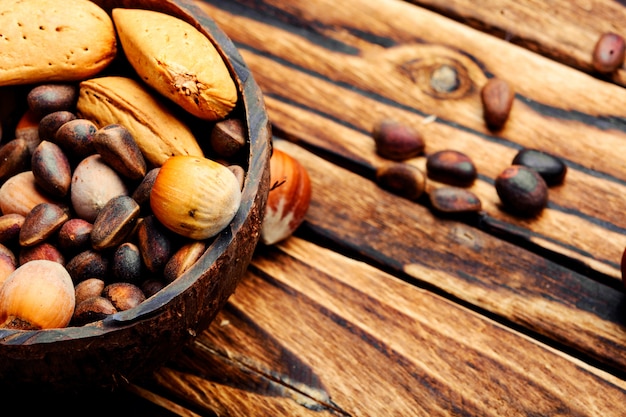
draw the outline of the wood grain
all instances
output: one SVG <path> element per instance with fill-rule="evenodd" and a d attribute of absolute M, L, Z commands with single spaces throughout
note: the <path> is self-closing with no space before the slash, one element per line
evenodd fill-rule
<path fill-rule="evenodd" d="M 625 196 L 626 172 L 621 154 L 626 148 L 622 103 L 626 98 L 626 91 L 501 40 L 477 31 L 426 10 L 396 1 L 383 0 L 376 14 L 372 3 L 350 0 L 332 8 L 333 13 L 320 13 L 325 1 L 287 6 L 276 2 L 256 3 L 249 9 L 235 2 L 202 5 L 243 48 L 243 55 L 266 95 L 271 120 L 276 131 L 292 140 L 305 142 L 331 153 L 342 152 L 343 165 L 359 164 L 361 172 L 370 172 L 383 161 L 375 155 L 370 132 L 375 123 L 384 117 L 392 117 L 418 127 L 426 137 L 428 154 L 446 148 L 461 150 L 473 159 L 481 176 L 473 189 L 482 199 L 487 216 L 485 226 L 488 230 L 531 242 L 613 280 L 616 288 L 619 284 L 619 260 L 626 244 Z M 495 176 L 505 168 L 522 147 L 540 148 L 563 158 L 569 166 L 565 185 L 550 190 L 550 209 L 538 219 L 520 220 L 503 212 L 492 184 Z M 509 124 L 497 134 L 485 130 L 478 96 L 481 85 L 492 74 L 504 76 L 513 82 L 518 92 Z M 443 64 L 457 69 L 461 87 L 448 94 L 432 93 L 429 73 Z M 424 167 L 424 157 L 408 161 Z M 438 116 L 434 123 L 422 124 L 431 115 Z M 272 15 L 261 14 L 263 8 L 273 8 Z M 451 47 L 450 39 L 460 40 Z"/>
<path fill-rule="evenodd" d="M 478 3 L 470 0 L 439 1 L 435 0 L 409 0 L 414 4 L 425 7 L 459 21 L 467 25 L 492 34 L 513 43 L 589 73 L 594 73 L 591 63 L 591 57 L 594 45 L 601 34 L 605 32 L 614 32 L 626 37 L 622 22 L 626 17 L 626 11 L 620 1 L 588 0 L 539 2 L 530 0 L 515 1 L 499 0 L 489 0 Z M 622 85 L 626 82 L 625 72 L 623 67 L 607 78 Z"/>
<path fill-rule="evenodd" d="M 621 416 L 619 405 L 626 399 L 624 383 L 430 292 L 403 282 L 372 267 L 299 239 L 293 238 L 276 248 L 268 248 L 256 255 L 249 273 L 215 323 L 198 337 L 182 358 L 156 374 L 156 379 L 166 392 L 184 399 L 184 403 L 201 414 L 232 415 L 356 416 L 461 415 L 501 416 L 520 415 Z"/>
<path fill-rule="evenodd" d="M 626 362 L 624 298 L 621 292 L 598 283 L 572 270 L 564 268 L 513 244 L 509 244 L 462 223 L 435 217 L 425 208 L 382 191 L 375 184 L 315 156 L 288 142 L 276 140 L 274 144 L 299 159 L 311 174 L 314 197 L 306 219 L 306 226 L 327 239 L 376 265 L 419 283 L 427 283 L 442 292 L 539 334 L 612 367 L 626 371 Z"/>
<path fill-rule="evenodd" d="M 295 236 L 274 247 L 258 247 L 247 275 L 215 322 L 178 356 L 137 387 L 135 393 L 183 415 L 287 415 L 300 416 L 515 415 L 622 416 L 626 390 L 626 302 L 618 264 L 626 243 L 626 173 L 623 155 L 626 150 L 626 92 L 620 85 L 621 70 L 609 81 L 588 72 L 587 49 L 597 32 L 618 21 L 625 8 L 608 1 L 505 2 L 501 0 L 436 2 L 432 1 L 362 0 L 291 2 L 275 0 L 198 2 L 236 43 L 263 91 L 275 135 L 274 146 L 294 155 L 310 173 L 314 195 L 305 223 Z M 374 181 L 374 170 L 386 161 L 377 155 L 370 133 L 375 123 L 388 116 L 418 127 L 427 141 L 426 155 L 445 148 L 460 150 L 473 158 L 481 176 L 471 188 L 482 199 L 483 212 L 474 217 L 444 218 L 432 213 L 424 197 L 415 203 L 381 190 Z M 536 219 L 519 219 L 503 211 L 492 183 L 519 149 L 536 146 L 562 157 L 568 166 L 566 183 L 551 189 L 549 207 Z M 480 87 L 493 75 L 510 80 L 518 92 L 506 129 L 494 133 L 485 128 L 479 98 Z M 454 88 L 437 90 L 432 73 L 441 68 L 453 69 L 457 77 Z M 598 12 L 599 21 L 583 18 L 586 7 Z M 425 169 L 425 155 L 406 162 Z M 429 180 L 427 192 L 442 184 Z M 552 14 L 550 7 L 564 7 Z"/>

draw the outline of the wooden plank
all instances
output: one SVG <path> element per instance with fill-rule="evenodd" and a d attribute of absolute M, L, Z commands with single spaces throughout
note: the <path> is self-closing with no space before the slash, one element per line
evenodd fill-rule
<path fill-rule="evenodd" d="M 483 202 L 487 217 L 484 225 L 492 231 L 515 235 L 573 260 L 593 272 L 610 277 L 617 288 L 620 284 L 619 259 L 626 244 L 625 189 L 626 172 L 621 155 L 626 145 L 621 102 L 626 100 L 626 91 L 620 87 L 608 84 L 500 40 L 473 30 L 428 11 L 400 2 L 383 0 L 377 13 L 367 2 L 348 0 L 339 7 L 327 6 L 332 13 L 322 13 L 324 1 L 288 6 L 273 2 L 257 2 L 248 8 L 233 2 L 202 5 L 243 48 L 243 55 L 265 93 L 273 126 L 282 135 L 336 152 L 369 173 L 383 161 L 375 155 L 369 134 L 375 122 L 384 117 L 393 117 L 419 127 L 427 140 L 427 153 L 449 147 L 471 155 L 482 177 L 473 188 Z M 537 220 L 519 220 L 499 210 L 499 200 L 492 185 L 496 175 L 509 164 L 517 150 L 522 146 L 543 148 L 564 158 L 570 167 L 565 185 L 551 189 L 549 210 Z M 506 129 L 496 136 L 483 127 L 478 94 L 479 88 L 489 74 L 504 74 L 520 88 L 512 116 Z M 456 67 L 465 86 L 449 94 L 434 95 L 428 83 L 428 71 L 442 64 Z M 421 123 L 430 115 L 437 115 L 437 121 L 425 125 Z M 454 38 L 463 50 L 448 44 Z M 423 157 L 410 162 L 424 166 Z"/>
<path fill-rule="evenodd" d="M 279 246 L 258 252 L 246 277 L 217 319 L 184 354 L 155 375 L 159 389 L 195 408 L 199 414 L 234 415 L 354 416 L 463 415 L 499 416 L 517 415 L 621 416 L 626 398 L 625 383 L 440 297 L 399 280 L 363 263 L 294 237 Z"/>
<path fill-rule="evenodd" d="M 274 145 L 297 157 L 310 173 L 314 196 L 306 221 L 306 227 L 344 249 L 408 280 L 428 285 L 463 302 L 541 335 L 588 358 L 593 358 L 621 372 L 626 370 L 624 297 L 622 292 L 603 285 L 577 272 L 560 266 L 515 245 L 507 243 L 460 222 L 435 217 L 426 208 L 384 192 L 373 183 L 316 156 L 289 142 L 276 140 Z"/>
<path fill-rule="evenodd" d="M 508 41 L 589 73 L 595 73 L 591 64 L 591 57 L 594 45 L 601 34 L 605 32 L 614 32 L 626 37 L 626 31 L 623 26 L 623 22 L 626 18 L 626 10 L 622 2 L 606 0 L 559 0 L 547 2 L 540 2 L 529 0 L 512 1 L 508 0 L 453 0 L 449 1 L 431 0 L 408 0 L 414 4 L 425 7 L 459 21 L 467 25 L 492 34 Z M 622 85 L 626 85 L 626 72 L 623 67 L 607 78 Z"/>

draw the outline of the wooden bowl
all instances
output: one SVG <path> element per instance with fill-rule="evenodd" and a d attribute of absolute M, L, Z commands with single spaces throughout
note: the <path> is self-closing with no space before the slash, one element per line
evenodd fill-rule
<path fill-rule="evenodd" d="M 117 313 L 93 325 L 36 331 L 0 330 L 0 384 L 10 387 L 33 385 L 59 390 L 79 390 L 85 387 L 113 387 L 146 374 L 160 366 L 186 343 L 208 326 L 233 292 L 248 266 L 259 238 L 260 227 L 269 188 L 269 159 L 271 151 L 271 137 L 269 124 L 261 93 L 238 51 L 229 39 L 204 12 L 188 0 L 95 0 L 98 4 L 108 11 L 115 7 L 140 8 L 164 12 L 178 17 L 192 24 L 212 40 L 226 61 L 239 88 L 240 99 L 237 109 L 248 124 L 249 152 L 246 159 L 247 168 L 241 206 L 230 226 L 217 236 L 197 263 L 182 276 L 135 308 Z"/>

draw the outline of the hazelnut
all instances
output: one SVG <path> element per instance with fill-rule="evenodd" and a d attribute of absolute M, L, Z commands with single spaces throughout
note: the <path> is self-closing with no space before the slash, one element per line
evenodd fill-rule
<path fill-rule="evenodd" d="M 311 183 L 307 170 L 291 155 L 278 149 L 274 148 L 270 161 L 270 189 L 266 206 L 266 210 L 261 229 L 261 241 L 267 245 L 272 245 L 290 236 L 303 221 L 310 205 L 311 197 Z"/>
<path fill-rule="evenodd" d="M 22 265 L 11 274 L 0 288 L 0 327 L 29 330 L 67 327 L 74 313 L 75 303 L 75 294 L 72 280 L 66 269 L 59 263 L 46 260 L 35 260 Z"/>

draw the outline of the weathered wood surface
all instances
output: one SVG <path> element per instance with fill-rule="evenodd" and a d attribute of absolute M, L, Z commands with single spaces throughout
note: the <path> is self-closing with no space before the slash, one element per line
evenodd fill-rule
<path fill-rule="evenodd" d="M 626 29 L 623 24 L 626 14 L 623 2 L 617 1 L 561 0 L 551 2 L 495 0 L 476 2 L 469 0 L 453 0 L 449 1 L 429 0 L 410 0 L 411 3 L 427 8 L 508 41 L 586 72 L 594 73 L 589 58 L 599 34 L 611 31 L 626 37 Z M 616 73 L 606 77 L 622 85 L 626 84 L 626 72 L 622 66 Z"/>
<path fill-rule="evenodd" d="M 589 57 L 597 36 L 605 30 L 621 28 L 626 6 L 607 0 L 539 2 L 529 1 L 395 1 L 391 0 L 239 1 L 214 0 L 199 3 L 236 43 L 264 93 L 278 146 L 297 157 L 310 172 L 314 197 L 305 223 L 296 236 L 275 248 L 259 248 L 244 281 L 213 325 L 150 380 L 138 382 L 132 392 L 180 415 L 348 415 L 352 416 L 409 415 L 529 415 L 620 416 L 626 414 L 626 305 L 618 262 L 626 244 L 626 95 L 621 70 L 609 81 L 589 72 Z M 383 191 L 373 182 L 374 169 L 385 161 L 376 155 L 370 133 L 375 122 L 389 116 L 418 127 L 425 136 L 427 153 L 454 148 L 471 156 L 481 176 L 472 189 L 482 200 L 484 212 L 474 218 L 446 219 L 435 216 L 423 201 L 411 202 Z M 521 220 L 502 211 L 492 181 L 522 147 L 536 147 L 561 156 L 569 167 L 564 185 L 550 189 L 550 205 L 537 219 Z M 517 91 L 511 119 L 503 131 L 495 133 L 484 128 L 479 89 L 493 74 L 509 80 Z M 445 64 L 458 74 L 457 87 L 447 91 L 433 89 L 431 74 Z M 409 162 L 425 168 L 422 156 Z"/>
<path fill-rule="evenodd" d="M 581 362 L 574 360 L 431 292 L 401 281 L 375 268 L 294 237 L 285 244 L 260 253 L 244 281 L 216 322 L 171 366 L 157 372 L 154 382 L 183 399 L 181 403 L 201 415 L 210 412 L 220 415 L 351 416 L 474 415 L 478 416 L 535 415 L 623 415 L 623 408 L 614 406 L 626 400 L 625 384 Z"/>
<path fill-rule="evenodd" d="M 266 94 L 273 126 L 282 134 L 302 140 L 363 165 L 363 169 L 375 167 L 382 162 L 374 153 L 370 132 L 374 124 L 384 117 L 393 117 L 419 127 L 425 136 L 428 153 L 449 147 L 466 153 L 475 161 L 481 178 L 472 189 L 481 197 L 486 213 L 486 224 L 523 237 L 552 251 L 581 262 L 598 273 L 615 279 L 619 278 L 618 261 L 626 242 L 625 188 L 626 172 L 622 155 L 626 152 L 625 111 L 626 89 L 602 81 L 430 12 L 396 1 L 370 3 L 357 0 L 342 2 L 342 8 L 329 1 L 301 2 L 297 11 L 289 10 L 288 22 L 295 22 L 290 30 L 271 18 L 279 13 L 264 16 L 262 21 L 231 13 L 242 13 L 233 2 L 216 3 L 230 11 L 211 6 L 205 7 L 223 27 L 227 24 L 229 36 L 241 45 L 243 55 Z M 536 147 L 559 155 L 569 164 L 569 171 L 565 186 L 553 188 L 550 194 L 550 209 L 539 219 L 530 221 L 513 218 L 498 208 L 499 201 L 492 184 L 494 177 L 507 166 L 521 147 Z M 496 136 L 484 128 L 479 92 L 489 73 L 502 76 L 514 85 L 518 93 L 509 124 Z M 444 63 L 458 70 L 460 87 L 449 94 L 435 93 L 430 84 L 430 73 Z M 437 121 L 423 125 L 424 118 L 436 115 Z M 349 53 L 338 51 L 337 41 Z M 367 33 L 360 38 L 346 34 Z"/>

